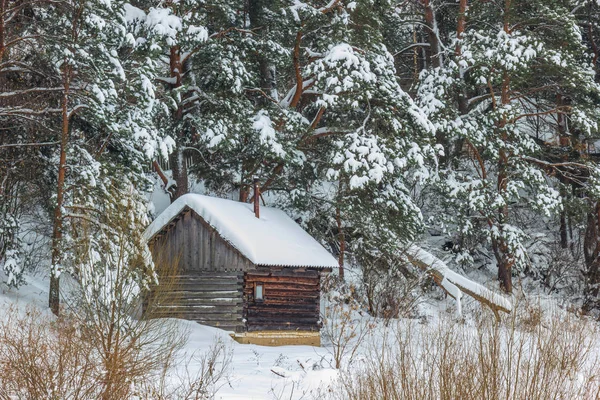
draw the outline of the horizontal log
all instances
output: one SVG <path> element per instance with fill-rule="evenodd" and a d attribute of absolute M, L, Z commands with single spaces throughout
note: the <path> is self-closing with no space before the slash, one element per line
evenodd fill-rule
<path fill-rule="evenodd" d="M 204 325 L 213 326 L 215 327 L 226 331 L 243 332 L 246 330 L 244 325 L 235 325 L 221 324 L 217 326 L 206 324 L 202 324 Z"/>
<path fill-rule="evenodd" d="M 173 286 L 182 285 L 205 285 L 203 286 L 212 285 L 218 286 L 223 285 L 243 285 L 243 279 L 180 279 L 175 281 L 166 281 Z"/>
<path fill-rule="evenodd" d="M 247 310 L 252 310 L 252 312 L 260 312 L 272 314 L 281 313 L 309 313 L 318 315 L 319 311 L 319 308 L 314 306 L 296 307 L 291 307 L 283 305 L 279 306 L 279 308 L 255 306 L 253 305 L 248 305 Z"/>
<path fill-rule="evenodd" d="M 275 323 L 283 325 L 306 324 L 317 324 L 320 318 L 314 317 L 305 317 L 281 318 L 270 318 L 267 316 L 249 316 L 248 321 L 249 324 L 263 324 Z"/>
<path fill-rule="evenodd" d="M 189 286 L 192 285 L 208 286 L 235 285 L 243 286 L 243 280 L 239 279 L 180 279 L 175 281 L 165 281 L 166 283 L 162 286 L 169 287 L 175 287 L 183 285 Z M 161 281 L 159 277 L 159 286 Z"/>
<path fill-rule="evenodd" d="M 175 301 L 163 302 L 151 305 L 147 307 L 146 312 L 152 314 L 155 310 L 164 309 L 170 309 L 183 308 L 203 310 L 203 312 L 212 312 L 212 310 L 221 310 L 226 309 L 230 310 L 235 309 L 242 309 L 244 306 L 240 300 L 236 301 L 208 301 L 198 302 L 198 301 L 182 299 L 183 300 Z"/>
<path fill-rule="evenodd" d="M 242 305 L 244 301 L 240 298 L 208 298 L 204 299 L 167 299 L 152 305 L 153 307 L 162 306 L 166 306 L 180 304 L 188 304 L 200 307 L 211 306 L 229 306 Z"/>
<path fill-rule="evenodd" d="M 320 319 L 318 314 L 312 313 L 288 313 L 274 314 L 256 313 L 249 311 L 245 316 L 248 321 L 255 323 L 259 321 L 270 321 L 284 323 L 317 323 Z"/>
<path fill-rule="evenodd" d="M 277 290 L 299 292 L 320 292 L 320 285 L 306 285 L 291 283 L 269 282 L 264 282 L 264 286 L 265 290 Z M 245 289 L 253 289 L 253 287 L 246 287 Z"/>
<path fill-rule="evenodd" d="M 294 277 L 282 276 L 284 277 L 276 276 L 263 276 L 247 275 L 245 280 L 247 284 L 257 282 L 281 282 L 293 284 L 304 285 L 319 285 L 319 279 L 310 277 Z"/>
<path fill-rule="evenodd" d="M 151 315 L 153 318 L 162 317 L 169 317 L 187 319 L 196 319 L 200 318 L 204 320 L 241 320 L 243 316 L 242 312 L 230 313 L 218 313 L 212 314 L 201 312 L 196 312 L 193 310 L 182 308 L 183 309 L 169 310 L 159 310 Z"/>
<path fill-rule="evenodd" d="M 291 331 L 318 331 L 320 330 L 318 325 L 310 324 L 297 324 L 293 326 L 289 325 L 273 324 L 251 324 L 247 323 L 247 331 L 251 332 L 260 331 L 272 330 Z"/>
<path fill-rule="evenodd" d="M 247 310 L 254 312 L 261 313 L 269 314 L 286 313 L 306 313 L 318 315 L 319 308 L 314 306 L 296 307 L 292 307 L 278 306 L 278 308 L 271 307 L 267 306 L 256 306 L 253 304 L 248 304 Z"/>
<path fill-rule="evenodd" d="M 242 278 L 243 274 L 236 271 L 228 272 L 208 270 L 195 270 L 193 271 L 186 271 L 181 273 L 171 274 L 164 274 L 163 277 L 172 277 L 195 278 L 209 279 L 212 278 Z"/>
<path fill-rule="evenodd" d="M 284 299 L 288 298 L 290 299 L 299 298 L 303 298 L 318 299 L 320 296 L 320 292 L 316 291 L 308 292 L 300 292 L 277 290 L 265 290 L 264 295 L 265 299 L 268 298 L 273 298 Z"/>
<path fill-rule="evenodd" d="M 248 301 L 248 304 L 256 304 L 260 303 L 271 306 L 274 305 L 300 305 L 298 306 L 305 305 L 319 305 L 319 300 L 312 298 L 304 298 L 289 298 L 285 299 L 271 298 L 265 298 L 262 302 Z"/>
<path fill-rule="evenodd" d="M 267 304 L 264 302 L 249 302 L 246 307 L 258 310 L 269 310 L 273 312 L 288 310 L 319 310 L 320 308 L 318 303 L 313 303 L 291 304 L 287 303 L 277 304 Z"/>
<path fill-rule="evenodd" d="M 194 321 L 198 320 L 209 321 L 223 321 L 242 320 L 242 313 L 220 314 L 210 314 L 196 313 L 184 310 L 176 314 L 178 318 L 193 319 Z M 166 313 L 168 312 L 161 313 L 159 312 L 152 316 L 159 317 L 163 316 L 170 317 L 174 313 Z"/>
<path fill-rule="evenodd" d="M 176 290 L 169 292 L 165 292 L 162 297 L 183 297 L 204 296 L 208 295 L 214 297 L 237 297 L 241 298 L 243 293 L 242 290 L 229 289 L 225 290 L 214 290 L 214 287 L 213 290 L 197 290 L 199 291 L 191 290 Z M 223 296 L 217 294 L 223 294 Z"/>
<path fill-rule="evenodd" d="M 233 286 L 234 287 L 216 287 L 214 286 L 210 288 L 183 288 L 179 287 L 169 291 L 163 292 L 161 293 L 167 293 L 174 296 L 177 295 L 189 296 L 198 293 L 238 293 L 239 296 L 242 292 L 242 288 Z"/>
<path fill-rule="evenodd" d="M 276 315 L 301 315 L 299 314 L 308 315 L 314 315 L 318 316 L 320 314 L 316 308 L 306 309 L 280 309 L 276 310 L 265 308 L 260 308 L 248 307 L 247 312 L 252 314 L 259 315 L 267 315 L 271 316 Z"/>
<path fill-rule="evenodd" d="M 213 323 L 220 322 L 242 322 L 242 316 L 237 314 L 231 314 L 215 315 L 209 317 L 205 315 L 195 314 L 189 314 L 189 318 L 195 321 L 201 321 Z"/>
<path fill-rule="evenodd" d="M 241 291 L 232 290 L 220 291 L 207 291 L 187 292 L 173 291 L 169 297 L 176 298 L 196 298 L 200 299 L 209 298 L 241 298 Z"/>
<path fill-rule="evenodd" d="M 200 313 L 208 315 L 217 314 L 240 313 L 241 315 L 243 308 L 241 304 L 234 306 L 222 306 L 218 307 L 206 306 L 195 306 L 179 305 L 175 305 L 172 307 L 163 307 L 157 309 L 159 310 L 163 309 L 167 310 L 171 308 L 177 308 L 190 310 L 191 312 Z"/>
<path fill-rule="evenodd" d="M 308 268 L 304 269 L 303 268 L 285 267 L 279 269 L 279 267 L 260 267 L 255 270 L 248 273 L 251 274 L 261 275 L 267 273 L 267 272 L 274 276 L 294 276 L 315 277 L 319 277 L 319 269 L 312 269 Z"/>
<path fill-rule="evenodd" d="M 179 318 L 183 318 L 196 320 L 200 319 L 205 320 L 217 321 L 242 320 L 242 315 L 241 311 L 239 312 L 223 313 L 214 313 L 214 314 L 199 312 L 193 309 L 181 308 L 177 308 L 175 309 L 160 309 L 153 313 L 153 317 L 165 316 L 167 317 L 174 316 Z"/>
<path fill-rule="evenodd" d="M 321 292 L 318 286 L 305 286 L 304 288 L 300 288 L 288 285 L 282 287 L 268 282 L 262 284 L 265 290 L 274 291 L 286 292 L 293 293 L 319 293 Z M 253 293 L 254 290 L 254 286 L 245 286 L 243 289 L 244 293 Z"/>

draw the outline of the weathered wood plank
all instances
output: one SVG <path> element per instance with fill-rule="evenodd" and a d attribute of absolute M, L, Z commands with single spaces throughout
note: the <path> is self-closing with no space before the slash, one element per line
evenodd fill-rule
<path fill-rule="evenodd" d="M 277 298 L 281 299 L 290 298 L 302 298 L 319 299 L 319 292 L 297 292 L 282 290 L 265 290 L 265 298 Z"/>
<path fill-rule="evenodd" d="M 225 291 L 238 291 L 241 289 L 237 283 L 215 285 L 202 283 L 202 284 L 190 282 L 184 282 L 173 285 L 173 291 L 186 292 L 202 292 Z"/>
<path fill-rule="evenodd" d="M 306 311 L 313 312 L 317 309 L 317 305 L 312 303 L 310 304 L 287 304 L 287 303 L 275 305 L 271 304 L 260 304 L 252 304 L 247 308 L 254 310 L 276 313 L 281 311 L 282 312 L 290 311 L 291 312 L 304 312 Z"/>
<path fill-rule="evenodd" d="M 319 331 L 319 327 L 315 325 L 311 324 L 297 324 L 294 326 L 282 324 L 268 324 L 247 324 L 247 330 L 251 332 L 268 330 L 295 331 L 301 330 L 302 331 Z"/>
<path fill-rule="evenodd" d="M 303 269 L 291 267 L 258 267 L 256 273 L 263 273 L 268 271 L 271 276 L 278 277 L 297 277 L 318 278 L 319 274 L 319 269 Z"/>
<path fill-rule="evenodd" d="M 314 285 L 319 283 L 319 277 L 304 277 L 282 276 L 263 276 L 252 273 L 247 275 L 246 282 L 263 282 L 267 281 L 271 282 L 292 283 L 300 285 Z"/>

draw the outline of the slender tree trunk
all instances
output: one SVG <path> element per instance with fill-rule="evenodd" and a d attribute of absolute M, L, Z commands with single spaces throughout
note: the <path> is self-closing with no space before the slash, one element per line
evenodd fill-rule
<path fill-rule="evenodd" d="M 0 0 L 0 62 L 4 60 L 5 46 L 5 20 L 6 6 L 7 0 Z"/>
<path fill-rule="evenodd" d="M 259 35 L 267 36 L 268 31 L 268 21 L 265 21 L 265 10 L 272 0 L 248 0 L 248 6 L 249 28 L 254 30 Z M 274 65 L 260 52 L 256 55 L 258 64 L 258 69 L 260 73 L 260 79 L 261 89 L 271 97 L 277 100 L 276 85 L 276 70 Z M 259 101 L 261 105 L 267 104 L 267 99 L 260 96 Z"/>
<path fill-rule="evenodd" d="M 432 6 L 431 0 L 422 0 L 422 4 L 424 8 L 424 17 L 427 28 L 427 38 L 429 46 L 426 52 L 426 57 L 427 63 L 435 68 L 439 68 L 443 63 L 438 34 L 437 24 L 435 16 L 435 11 Z M 440 129 L 436 133 L 436 142 L 442 146 L 444 150 L 444 155 L 440 157 L 440 163 L 445 165 L 450 158 L 450 144 L 446 132 Z"/>
<path fill-rule="evenodd" d="M 49 300 L 49 306 L 51 310 L 55 315 L 59 314 L 60 295 L 59 292 L 60 287 L 61 259 L 61 245 L 63 234 L 63 212 L 64 192 L 66 169 L 66 159 L 67 147 L 69 139 L 69 113 L 68 109 L 71 72 L 71 66 L 66 65 L 63 71 L 63 84 L 64 90 L 62 98 L 62 124 L 59 163 L 57 185 L 57 195 L 56 206 L 54 212 L 54 217 L 52 241 L 52 261 L 50 277 Z"/>
<path fill-rule="evenodd" d="M 569 247 L 568 227 L 566 213 L 564 210 L 561 210 L 560 215 L 560 225 L 559 229 L 560 241 L 560 246 L 563 250 Z M 563 192 L 565 191 L 561 190 L 561 194 L 564 196 Z"/>
<path fill-rule="evenodd" d="M 571 141 L 567 132 L 566 119 L 562 112 L 558 110 L 557 115 L 557 123 L 559 138 L 559 146 L 564 149 L 571 146 Z M 564 249 L 568 248 L 569 239 L 568 234 L 567 214 L 564 209 L 560 211 L 560 225 L 559 229 L 560 239 L 560 246 Z M 562 107 L 564 102 L 562 97 L 559 93 L 556 98 L 557 108 Z M 569 161 L 569 155 L 563 151 L 562 159 L 564 163 Z M 560 189 L 561 198 L 565 199 L 567 194 L 563 186 Z M 567 183 L 566 181 L 559 176 L 559 180 L 563 185 Z"/>
<path fill-rule="evenodd" d="M 172 178 L 177 185 L 171 196 L 171 203 L 188 192 L 189 182 L 188 170 L 185 161 L 184 149 L 185 133 L 182 124 L 184 113 L 183 105 L 179 105 L 177 109 L 173 113 L 173 122 L 178 132 L 175 132 L 176 137 L 177 147 L 173 153 L 169 156 Z M 182 81 L 183 67 L 181 59 L 181 53 L 179 45 L 170 47 L 170 57 L 169 61 L 171 77 L 175 79 L 171 86 L 171 90 L 176 90 L 182 86 Z"/>
<path fill-rule="evenodd" d="M 599 306 L 599 302 L 598 296 L 600 293 L 600 202 L 596 202 L 594 209 L 588 213 L 586 230 L 584 240 L 584 258 L 586 265 L 585 278 L 586 278 L 585 301 L 583 308 L 586 313 Z"/>
<path fill-rule="evenodd" d="M 176 184 L 176 189 L 171 193 L 175 193 L 171 197 L 171 202 L 175 201 L 175 200 L 188 192 L 189 184 L 189 176 L 185 160 L 184 149 L 179 145 L 174 152 L 170 156 L 170 163 L 172 174 L 173 179 Z"/>
<path fill-rule="evenodd" d="M 512 267 L 515 261 L 514 256 L 510 251 L 502 233 L 492 241 L 492 246 L 498 267 L 498 279 L 500 283 L 500 287 L 507 293 L 512 293 Z M 507 173 L 509 166 L 509 155 L 503 147 L 499 152 L 498 165 L 497 192 L 500 194 L 505 193 L 507 189 L 509 177 Z M 501 86 L 501 103 L 504 107 L 510 103 L 510 88 L 511 78 L 507 71 L 504 71 Z M 508 204 L 499 208 L 497 217 L 499 226 L 502 230 L 503 225 L 507 223 L 509 219 L 509 213 Z M 511 6 L 511 0 L 505 0 L 503 28 L 506 33 L 510 33 L 509 13 Z M 503 142 L 507 143 L 509 139 L 505 130 L 507 123 L 506 115 L 498 124 L 498 130 Z"/>
<path fill-rule="evenodd" d="M 508 246 L 501 234 L 497 239 L 492 241 L 493 250 L 498 264 L 498 278 L 502 289 L 508 293 L 512 293 L 512 267 L 514 263 L 514 255 L 509 251 Z M 500 194 L 506 192 L 509 178 L 507 172 L 509 165 L 509 155 L 503 147 L 499 152 L 498 167 L 497 190 Z M 505 71 L 503 75 L 501 90 L 501 105 L 508 105 L 510 102 L 510 75 Z M 500 225 L 507 223 L 509 215 L 508 205 L 504 205 L 498 211 L 498 221 Z M 511 4 L 510 0 L 505 0 L 504 32 L 509 33 L 509 22 L 508 13 Z M 499 124 L 499 129 L 503 141 L 507 142 L 509 139 L 505 129 L 507 122 L 506 115 Z"/>
<path fill-rule="evenodd" d="M 336 208 L 336 219 L 338 230 L 339 252 L 338 260 L 339 268 L 339 275 L 342 281 L 344 281 L 345 275 L 344 267 L 345 245 L 345 236 L 341 220 L 341 215 L 339 205 Z"/>
<path fill-rule="evenodd" d="M 458 95 L 458 110 L 460 115 L 466 115 L 468 111 L 468 102 L 464 79 L 464 71 L 462 67 L 459 67 L 459 77 L 463 84 Z M 466 12 L 468 4 L 468 0 L 459 0 L 459 8 L 457 24 L 457 37 L 459 40 L 463 38 L 466 26 Z M 451 161 L 458 162 L 464 143 L 464 138 L 459 138 L 453 143 L 454 147 Z M 458 60 L 462 55 L 462 47 L 458 42 L 455 49 L 455 54 Z"/>
<path fill-rule="evenodd" d="M 441 47 L 439 41 L 437 23 L 435 15 L 435 11 L 432 6 L 431 0 L 423 0 L 424 12 L 424 18 L 428 28 L 427 30 L 430 47 L 429 56 L 429 62 L 435 67 L 441 67 L 443 60 L 441 52 Z"/>

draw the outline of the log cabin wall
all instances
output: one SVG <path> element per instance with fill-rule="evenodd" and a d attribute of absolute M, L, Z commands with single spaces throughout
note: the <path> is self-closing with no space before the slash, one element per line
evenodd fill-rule
<path fill-rule="evenodd" d="M 248 331 L 296 330 L 301 331 L 319 331 L 320 307 L 320 285 L 321 271 L 317 269 L 262 267 L 257 267 L 255 271 L 246 272 L 244 282 L 244 317 L 246 321 L 246 326 Z M 257 283 L 262 283 L 264 292 L 262 301 L 254 300 L 254 288 Z"/>
<path fill-rule="evenodd" d="M 156 296 L 162 300 L 156 309 L 157 316 L 166 316 L 177 317 L 195 321 L 207 325 L 238 332 L 246 330 L 243 320 L 243 280 L 244 272 L 255 268 L 253 264 L 220 236 L 215 230 L 193 211 L 185 210 L 151 241 L 150 245 L 157 270 L 162 278 L 171 282 L 168 296 Z"/>

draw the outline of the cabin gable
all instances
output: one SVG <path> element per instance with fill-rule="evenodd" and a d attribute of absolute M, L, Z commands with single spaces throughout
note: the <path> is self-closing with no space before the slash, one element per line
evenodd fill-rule
<path fill-rule="evenodd" d="M 162 230 L 151 239 L 150 247 L 156 260 L 166 260 L 163 262 L 177 262 L 177 270 L 181 273 L 208 271 L 245 271 L 254 269 L 254 265 L 243 255 L 228 242 L 221 237 L 218 232 L 193 210 L 185 209 Z M 160 257 L 155 256 L 160 253 Z"/>

